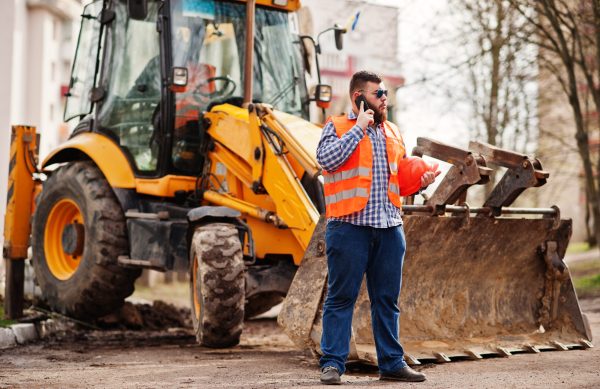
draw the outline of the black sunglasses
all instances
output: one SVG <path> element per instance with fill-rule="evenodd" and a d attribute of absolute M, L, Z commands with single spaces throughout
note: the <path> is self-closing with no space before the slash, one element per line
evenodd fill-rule
<path fill-rule="evenodd" d="M 388 96 L 388 90 L 386 89 L 382 89 L 380 88 L 374 91 L 374 92 L 377 98 L 380 99 L 383 95 Z M 363 92 L 365 90 L 359 90 L 359 92 Z"/>
<path fill-rule="evenodd" d="M 387 96 L 388 94 L 388 90 L 386 89 L 378 89 L 375 91 L 377 99 L 378 98 L 380 98 L 384 95 Z"/>

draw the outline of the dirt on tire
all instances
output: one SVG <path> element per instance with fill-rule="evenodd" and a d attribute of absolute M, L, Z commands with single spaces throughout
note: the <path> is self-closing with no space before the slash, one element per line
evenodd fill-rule
<path fill-rule="evenodd" d="M 214 223 L 197 227 L 193 234 L 190 258 L 192 276 L 190 277 L 194 327 L 196 331 L 198 342 L 206 347 L 220 348 L 231 347 L 238 344 L 243 329 L 244 317 L 245 290 L 244 265 L 242 249 L 237 228 L 233 224 L 219 223 Z"/>

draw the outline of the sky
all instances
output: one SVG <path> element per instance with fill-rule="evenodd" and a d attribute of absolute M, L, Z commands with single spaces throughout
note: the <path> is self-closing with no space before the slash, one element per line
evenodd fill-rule
<path fill-rule="evenodd" d="M 452 24 L 457 22 L 443 16 L 448 7 L 446 1 L 438 0 L 413 1 L 399 0 L 400 24 L 400 60 L 403 67 L 402 72 L 405 78 L 405 87 L 400 90 L 397 97 L 400 105 L 399 124 L 405 130 L 404 135 L 407 146 L 415 144 L 417 136 L 426 136 L 452 145 L 466 147 L 468 143 L 467 123 L 469 114 L 466 107 L 449 100 L 442 91 L 422 82 L 423 77 L 434 78 L 437 83 L 449 88 L 453 84 L 460 88 L 459 77 L 451 71 L 445 59 L 456 49 L 450 44 L 429 49 L 428 47 L 436 39 L 433 35 L 435 30 L 444 29 L 452 30 Z"/>
<path fill-rule="evenodd" d="M 447 65 L 447 59 L 457 49 L 450 44 L 428 48 L 432 43 L 439 39 L 435 35 L 442 31 L 452 31 L 454 20 L 448 17 L 448 6 L 446 0 L 426 0 L 422 1 L 400 0 L 368 0 L 364 3 L 380 4 L 397 7 L 399 11 L 399 28 L 398 51 L 402 68 L 401 73 L 405 79 L 405 86 L 398 91 L 397 100 L 396 123 L 401 129 L 408 153 L 416 146 L 418 137 L 427 137 L 450 145 L 466 148 L 469 141 L 468 128 L 469 112 L 468 107 L 451 99 L 443 93 L 445 88 L 461 88 L 460 77 Z M 436 182 L 427 189 L 426 193 L 431 195 L 451 165 L 437 159 L 443 174 Z M 434 78 L 443 88 L 432 87 L 432 83 L 423 83 L 423 77 Z M 417 202 L 422 200 L 417 198 Z"/>
<path fill-rule="evenodd" d="M 426 86 L 422 81 L 423 77 L 435 78 L 438 84 L 460 87 L 460 78 L 449 69 L 445 59 L 456 49 L 450 44 L 432 49 L 427 48 L 435 39 L 434 34 L 441 29 L 452 30 L 452 25 L 455 21 L 446 17 L 448 6 L 446 0 L 426 0 L 422 1 L 402 0 L 366 0 L 367 4 L 380 4 L 397 7 L 399 11 L 399 59 L 402 64 L 401 73 L 404 77 L 406 86 L 400 89 L 397 96 L 398 106 L 397 124 L 401 127 L 408 150 L 416 146 L 416 137 L 429 137 L 442 142 L 461 147 L 466 147 L 468 143 L 467 123 L 469 116 L 468 108 L 449 99 L 443 92 L 432 87 L 429 82 Z"/>

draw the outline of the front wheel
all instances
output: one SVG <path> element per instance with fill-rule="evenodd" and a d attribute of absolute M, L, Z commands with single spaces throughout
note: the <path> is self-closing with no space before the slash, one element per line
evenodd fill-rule
<path fill-rule="evenodd" d="M 137 269 L 126 269 L 116 265 L 118 256 L 128 253 L 128 244 L 126 224 L 122 210 L 111 188 L 100 170 L 92 162 L 72 162 L 60 168 L 50 176 L 37 200 L 37 205 L 32 224 L 32 261 L 36 280 L 42 292 L 42 298 L 52 310 L 81 319 L 92 319 L 114 311 L 122 305 L 125 298 L 133 292 L 134 281 L 141 272 Z"/>
<path fill-rule="evenodd" d="M 234 225 L 222 223 L 214 223 L 198 227 L 194 232 L 190 252 L 190 284 L 192 312 L 192 318 L 198 342 L 204 346 L 218 348 L 232 347 L 238 344 L 243 328 L 245 293 L 245 283 L 243 254 L 238 232 Z"/>

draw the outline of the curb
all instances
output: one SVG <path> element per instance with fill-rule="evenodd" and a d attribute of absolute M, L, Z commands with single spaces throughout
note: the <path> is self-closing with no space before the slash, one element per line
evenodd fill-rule
<path fill-rule="evenodd" d="M 18 344 L 23 344 L 31 342 L 36 340 L 39 338 L 38 333 L 33 323 L 22 323 L 20 324 L 15 324 L 10 327 L 15 335 Z"/>
<path fill-rule="evenodd" d="M 7 328 L 0 328 L 0 349 L 6 349 L 33 342 L 50 337 L 57 334 L 63 334 L 71 330 L 75 327 L 75 324 L 67 321 L 54 319 L 53 318 L 33 323 L 20 323 L 12 325 Z"/>
<path fill-rule="evenodd" d="M 4 349 L 14 347 L 23 344 L 35 341 L 39 338 L 38 333 L 33 323 L 22 323 L 12 325 L 8 328 L 0 328 L 0 349 Z"/>
<path fill-rule="evenodd" d="M 0 349 L 10 348 L 15 346 L 17 345 L 16 341 L 16 337 L 14 333 L 11 328 L 0 328 Z"/>

